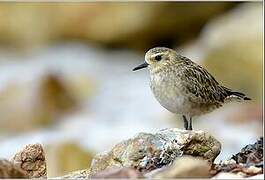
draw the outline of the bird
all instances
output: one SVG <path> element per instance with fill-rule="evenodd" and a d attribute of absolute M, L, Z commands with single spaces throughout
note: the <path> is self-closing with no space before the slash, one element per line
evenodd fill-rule
<path fill-rule="evenodd" d="M 170 112 L 181 115 L 184 123 L 184 128 L 187 130 L 192 130 L 192 118 L 198 116 L 208 113 L 220 107 L 228 102 L 237 101 L 252 100 L 241 92 L 235 91 L 220 84 L 206 69 L 184 56 L 183 56 L 176 51 L 172 49 L 164 47 L 156 47 L 147 51 L 145 55 L 145 59 L 144 63 L 134 68 L 133 67 L 133 72 L 144 68 L 149 68 L 150 80 L 150 88 L 159 103 Z"/>

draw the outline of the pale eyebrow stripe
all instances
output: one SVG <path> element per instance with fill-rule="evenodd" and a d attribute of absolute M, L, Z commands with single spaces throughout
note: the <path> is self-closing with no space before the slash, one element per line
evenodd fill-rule
<path fill-rule="evenodd" d="M 162 55 L 164 53 L 157 53 L 150 56 L 152 58 L 158 55 Z"/>

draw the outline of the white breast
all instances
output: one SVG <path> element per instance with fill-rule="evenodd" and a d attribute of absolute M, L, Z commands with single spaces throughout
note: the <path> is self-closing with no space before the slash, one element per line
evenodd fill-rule
<path fill-rule="evenodd" d="M 167 73 L 167 76 L 161 75 L 161 73 L 157 73 L 152 75 L 151 74 L 150 82 L 150 86 L 153 93 L 155 97 L 162 106 L 168 110 L 174 113 L 179 114 L 186 114 L 187 109 L 186 104 L 187 99 L 186 98 L 181 91 L 181 86 L 176 76 L 176 74 L 172 74 L 172 75 Z"/>

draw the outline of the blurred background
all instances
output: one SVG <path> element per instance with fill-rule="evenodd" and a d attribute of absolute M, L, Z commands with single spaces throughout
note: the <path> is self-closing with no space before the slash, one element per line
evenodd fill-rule
<path fill-rule="evenodd" d="M 136 73 L 132 72 L 132 68 L 144 61 L 144 55 L 147 50 L 156 46 L 164 46 L 174 48 L 180 53 L 207 68 L 223 85 L 245 93 L 253 100 L 242 103 L 230 103 L 215 111 L 194 120 L 194 129 L 208 131 L 222 143 L 222 151 L 217 160 L 225 159 L 236 153 L 244 146 L 255 141 L 262 133 L 262 73 L 263 33 L 262 2 L 244 3 L 237 2 L 209 3 L 181 3 L 177 2 L 167 3 L 131 3 L 85 3 L 81 4 L 71 3 L 0 3 L 0 158 L 8 158 L 27 144 L 39 142 L 44 145 L 48 166 L 48 176 L 58 176 L 74 170 L 88 168 L 92 157 L 97 153 L 110 149 L 113 145 L 142 131 L 149 132 L 155 132 L 160 129 L 170 127 L 183 128 L 181 117 L 173 114 L 164 109 L 154 98 L 149 88 L 149 76 L 147 70 L 143 70 Z"/>

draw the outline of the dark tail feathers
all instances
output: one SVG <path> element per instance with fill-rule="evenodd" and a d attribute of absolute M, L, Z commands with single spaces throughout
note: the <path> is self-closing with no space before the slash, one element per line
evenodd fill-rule
<path fill-rule="evenodd" d="M 244 100 L 251 100 L 251 98 L 247 97 L 244 93 L 233 91 L 231 89 L 224 87 L 223 87 L 227 93 L 229 95 L 227 96 L 233 95 L 237 96 L 243 99 Z"/>
<path fill-rule="evenodd" d="M 235 95 L 245 100 L 250 100 L 252 99 L 248 97 L 244 94 L 240 92 L 231 91 L 230 94 L 231 95 Z"/>

